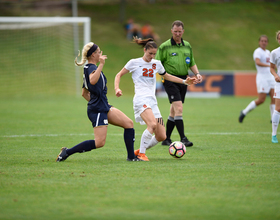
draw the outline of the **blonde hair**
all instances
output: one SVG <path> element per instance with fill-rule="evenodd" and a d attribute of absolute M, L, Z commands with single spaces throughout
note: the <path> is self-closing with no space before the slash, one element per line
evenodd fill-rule
<path fill-rule="evenodd" d="M 280 34 L 280 30 L 276 32 L 276 39 L 278 42 L 278 37 Z"/>
<path fill-rule="evenodd" d="M 80 50 L 78 56 L 76 57 L 74 61 L 76 66 L 80 66 L 84 65 L 88 58 L 87 59 L 87 54 L 89 50 L 94 44 L 93 42 L 89 42 L 91 43 L 87 43 L 83 48 L 82 53 L 82 57 L 80 62 L 77 62 L 77 59 L 80 55 Z"/>

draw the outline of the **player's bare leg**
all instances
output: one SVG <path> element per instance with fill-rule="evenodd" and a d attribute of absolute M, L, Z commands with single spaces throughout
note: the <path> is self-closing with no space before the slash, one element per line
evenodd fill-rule
<path fill-rule="evenodd" d="M 248 113 L 254 109 L 259 105 L 260 105 L 265 102 L 266 98 L 266 93 L 258 93 L 258 97 L 257 99 L 250 102 L 245 109 L 240 112 L 239 121 L 241 123 L 242 123 L 245 117 Z"/>

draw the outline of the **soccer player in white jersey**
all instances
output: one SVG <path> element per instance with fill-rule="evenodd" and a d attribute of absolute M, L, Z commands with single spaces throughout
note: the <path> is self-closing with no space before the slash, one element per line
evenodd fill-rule
<path fill-rule="evenodd" d="M 135 121 L 147 125 L 147 129 L 143 132 L 140 143 L 140 149 L 136 150 L 135 154 L 140 159 L 146 161 L 150 161 L 146 155 L 146 150 L 154 146 L 158 143 L 166 139 L 166 132 L 161 114 L 157 104 L 157 100 L 155 95 L 156 85 L 156 73 L 160 74 L 164 78 L 170 81 L 187 85 L 196 84 L 198 80 L 194 77 L 192 78 L 188 77 L 186 80 L 168 74 L 159 60 L 154 60 L 157 50 L 157 44 L 151 38 L 143 40 L 137 38 L 133 40 L 138 44 L 144 47 L 144 54 L 142 58 L 131 59 L 115 77 L 115 93 L 118 98 L 122 95 L 122 91 L 119 87 L 120 80 L 122 76 L 130 72 L 131 72 L 135 88 L 135 94 L 133 100 L 133 105 L 135 117 Z"/>
<path fill-rule="evenodd" d="M 274 92 L 275 81 L 273 77 L 270 72 L 270 51 L 266 49 L 268 42 L 268 38 L 266 35 L 262 35 L 259 39 L 259 46 L 255 51 L 254 50 L 253 57 L 257 71 L 256 81 L 258 96 L 259 97 L 255 100 L 251 101 L 247 107 L 243 110 L 240 112 L 239 121 L 241 124 L 243 121 L 245 116 L 251 111 L 264 102 L 268 93 L 269 93 L 270 97 L 271 97 L 270 108 L 270 114 L 272 119 L 272 115 L 275 108 L 275 99 L 273 98 Z"/>
<path fill-rule="evenodd" d="M 275 109 L 273 113 L 272 120 L 272 143 L 278 143 L 277 137 L 276 136 L 279 123 L 280 115 L 280 47 L 278 47 L 271 52 L 270 65 L 270 71 L 271 73 L 274 77 L 276 82 L 275 85 L 275 92 L 274 96 L 275 100 Z M 280 29 L 276 34 L 276 39 L 280 45 Z M 276 71 L 277 68 L 277 73 Z"/>

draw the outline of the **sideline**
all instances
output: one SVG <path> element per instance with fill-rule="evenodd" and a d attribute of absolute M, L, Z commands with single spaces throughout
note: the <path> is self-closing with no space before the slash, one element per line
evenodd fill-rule
<path fill-rule="evenodd" d="M 80 134 L 76 133 L 78 134 L 36 134 L 18 135 L 1 135 L 0 137 L 3 138 L 16 138 L 33 137 L 50 137 L 69 136 L 84 136 L 93 135 L 93 133 L 88 133 Z M 271 134 L 271 132 L 207 132 L 203 133 L 199 132 L 200 133 L 186 133 L 186 135 L 235 135 L 248 134 L 252 135 L 257 134 Z M 123 136 L 123 133 L 114 134 L 112 133 L 107 133 L 107 135 L 114 136 Z M 140 134 L 136 134 L 134 135 L 139 136 L 143 134 L 141 133 Z M 174 133 L 175 136 L 178 133 Z"/>

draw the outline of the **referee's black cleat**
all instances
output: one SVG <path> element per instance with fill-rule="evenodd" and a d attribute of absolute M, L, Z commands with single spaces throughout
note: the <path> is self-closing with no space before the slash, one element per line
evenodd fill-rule
<path fill-rule="evenodd" d="M 69 157 L 68 156 L 66 152 L 66 150 L 69 148 L 63 147 L 62 146 L 61 151 L 57 157 L 56 162 L 60 162 L 65 160 Z"/>
<path fill-rule="evenodd" d="M 239 122 L 242 123 L 246 115 L 242 112 L 244 111 L 241 111 L 240 114 L 239 118 Z"/>
<path fill-rule="evenodd" d="M 137 157 L 136 157 L 132 159 L 128 158 L 127 157 L 127 161 L 143 161 L 143 160 Z"/>
<path fill-rule="evenodd" d="M 165 139 L 164 142 L 163 140 L 161 144 L 163 145 L 170 146 L 172 142 L 171 139 Z"/>
<path fill-rule="evenodd" d="M 187 147 L 192 147 L 193 145 L 193 143 L 188 140 L 187 137 L 185 137 L 181 139 L 181 142 Z"/>

